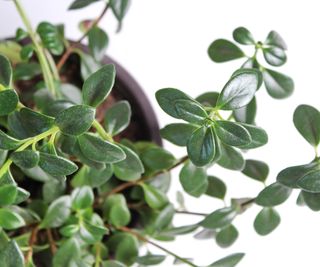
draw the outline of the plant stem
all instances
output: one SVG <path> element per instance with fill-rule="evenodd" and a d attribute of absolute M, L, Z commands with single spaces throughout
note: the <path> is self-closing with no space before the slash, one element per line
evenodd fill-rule
<path fill-rule="evenodd" d="M 48 88 L 54 96 L 55 94 L 56 96 L 56 92 L 54 80 L 48 63 L 43 49 L 40 45 L 37 39 L 37 37 L 27 16 L 27 15 L 24 10 L 20 1 L 21 0 L 14 0 L 15 5 L 25 26 L 34 45 L 35 51 L 42 69 L 44 80 Z"/>
<path fill-rule="evenodd" d="M 176 210 L 175 213 L 182 214 L 190 215 L 201 216 L 208 216 L 208 214 L 195 212 L 183 211 Z"/>
<path fill-rule="evenodd" d="M 96 247 L 95 263 L 95 267 L 100 267 L 101 255 L 101 248 L 100 243 L 97 243 L 95 247 Z"/>
<path fill-rule="evenodd" d="M 111 135 L 105 131 L 105 130 L 100 123 L 96 120 L 94 120 L 93 125 L 93 126 L 97 131 L 100 136 L 104 139 L 110 142 L 113 142 L 113 139 Z"/>
<path fill-rule="evenodd" d="M 52 235 L 51 229 L 46 229 L 47 234 L 50 247 L 50 249 L 53 256 L 55 254 L 57 249 L 56 246 L 55 241 Z"/>
<path fill-rule="evenodd" d="M 107 3 L 102 12 L 90 25 L 84 33 L 77 41 L 73 43 L 67 48 L 65 52 L 60 59 L 57 65 L 57 70 L 60 71 L 60 70 L 65 63 L 68 58 L 72 52 L 75 47 L 77 46 L 77 44 L 81 43 L 88 34 L 93 27 L 97 26 L 104 16 L 109 8 L 109 3 L 108 5 Z"/>
<path fill-rule="evenodd" d="M 35 243 L 37 239 L 37 234 L 39 230 L 38 225 L 34 227 L 31 233 L 31 235 L 29 241 L 29 250 L 25 258 L 26 263 L 27 263 L 32 259 L 33 253 L 33 246 Z"/>
<path fill-rule="evenodd" d="M 184 258 L 179 256 L 171 251 L 148 239 L 142 235 L 135 231 L 129 228 L 125 227 L 119 227 L 118 230 L 129 233 L 133 235 L 139 239 L 141 241 L 149 244 L 161 250 L 179 260 L 190 266 L 195 267 L 199 267 L 188 260 Z"/>

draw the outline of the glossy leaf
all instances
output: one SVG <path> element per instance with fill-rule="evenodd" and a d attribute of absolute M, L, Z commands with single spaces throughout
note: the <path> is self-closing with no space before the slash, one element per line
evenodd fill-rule
<path fill-rule="evenodd" d="M 14 81 L 25 80 L 23 81 L 32 79 L 41 74 L 41 68 L 39 63 L 33 62 L 22 62 L 24 63 L 20 63 L 15 66 L 13 74 L 13 79 Z"/>
<path fill-rule="evenodd" d="M 34 49 L 33 45 L 29 44 L 31 45 L 27 45 L 22 48 L 20 54 L 22 60 L 27 61 L 32 57 L 34 53 Z"/>
<path fill-rule="evenodd" d="M 216 241 L 219 246 L 223 248 L 226 248 L 231 246 L 237 239 L 239 235 L 238 230 L 233 225 L 229 225 L 217 233 L 216 237 Z"/>
<path fill-rule="evenodd" d="M 0 206 L 10 205 L 10 204 L 14 203 L 15 200 L 17 195 L 17 186 L 13 184 L 5 184 L 7 185 L 2 185 L 0 188 Z"/>
<path fill-rule="evenodd" d="M 227 145 L 222 144 L 220 147 L 221 147 L 221 155 L 217 162 L 219 165 L 225 168 L 233 170 L 240 170 L 240 171 L 244 168 L 245 162 L 245 161 L 241 153 L 237 150 Z"/>
<path fill-rule="evenodd" d="M 266 180 L 269 173 L 269 169 L 268 165 L 264 162 L 256 160 L 252 160 L 248 159 L 250 160 L 246 160 L 244 168 L 242 171 L 242 173 L 251 178 L 258 181 L 263 182 Z"/>
<path fill-rule="evenodd" d="M 82 93 L 83 103 L 90 106 L 95 107 L 99 106 L 107 97 L 110 93 L 114 85 L 116 72 L 114 65 L 110 64 L 105 65 L 97 71 L 90 75 L 85 81 L 82 88 Z"/>
<path fill-rule="evenodd" d="M 246 149 L 252 149 L 257 148 L 264 145 L 268 143 L 268 136 L 265 130 L 257 126 L 241 123 L 241 127 L 242 126 L 249 132 L 252 142 L 247 145 L 242 146 L 239 148 Z"/>
<path fill-rule="evenodd" d="M 101 61 L 105 55 L 109 40 L 108 36 L 104 30 L 96 26 L 89 31 L 88 36 L 88 42 L 90 51 L 93 56 L 97 61 Z"/>
<path fill-rule="evenodd" d="M 122 100 L 113 105 L 113 106 L 106 111 L 104 120 L 104 124 L 107 131 L 109 133 L 113 136 L 118 134 L 127 128 L 130 122 L 131 116 L 131 108 L 129 102 Z"/>
<path fill-rule="evenodd" d="M 6 90 L 0 91 L 0 116 L 4 116 L 9 114 L 15 110 L 19 101 L 17 93 L 13 90 L 12 89 L 8 89 Z"/>
<path fill-rule="evenodd" d="M 162 192 L 154 187 L 145 183 L 140 184 L 140 185 L 142 188 L 144 193 L 144 197 L 147 204 L 153 209 L 162 209 L 168 202 L 167 196 Z"/>
<path fill-rule="evenodd" d="M 309 172 L 297 181 L 297 186 L 304 190 L 305 191 L 313 193 L 320 193 L 320 170 L 318 169 L 310 172 Z"/>
<path fill-rule="evenodd" d="M 311 210 L 315 211 L 319 211 L 320 209 L 320 194 L 318 193 L 310 193 L 312 192 L 301 191 L 301 196 L 303 200 L 304 204 L 306 204 Z"/>
<path fill-rule="evenodd" d="M 284 50 L 288 49 L 287 48 L 287 46 L 282 37 L 275 31 L 270 31 L 264 43 L 264 44 L 278 47 L 283 49 Z"/>
<path fill-rule="evenodd" d="M 207 116 L 208 116 L 206 112 L 202 106 L 196 102 L 191 100 L 176 100 L 175 103 L 176 112 L 180 119 L 184 120 L 191 123 L 201 125 Z"/>
<path fill-rule="evenodd" d="M 249 30 L 244 27 L 237 27 L 233 32 L 233 37 L 235 41 L 241 44 L 246 45 L 254 45 L 255 43 L 255 41 L 252 35 Z"/>
<path fill-rule="evenodd" d="M 218 178 L 214 176 L 208 176 L 208 186 L 206 191 L 205 194 L 213 197 L 218 198 L 223 200 L 225 197 L 227 189 L 226 186 L 224 182 Z"/>
<path fill-rule="evenodd" d="M 187 145 L 187 149 L 189 157 L 193 164 L 199 167 L 201 167 L 206 165 L 210 163 L 213 159 L 215 155 L 216 151 L 214 139 L 214 136 L 211 128 L 208 128 L 204 126 L 195 131 L 192 135 L 188 141 Z"/>
<path fill-rule="evenodd" d="M 162 255 L 146 254 L 146 255 L 138 257 L 136 260 L 137 263 L 139 264 L 148 266 L 157 265 L 161 263 L 165 260 L 166 256 Z"/>
<path fill-rule="evenodd" d="M 73 209 L 76 210 L 83 210 L 87 208 L 91 207 L 94 201 L 94 195 L 92 189 L 88 186 L 85 186 L 81 187 L 74 189 L 71 195 L 71 204 Z"/>
<path fill-rule="evenodd" d="M 38 165 L 39 159 L 39 152 L 31 150 L 23 150 L 25 151 L 21 151 L 13 152 L 10 156 L 11 160 L 15 163 L 14 164 L 21 168 L 29 169 L 34 167 Z"/>
<path fill-rule="evenodd" d="M 56 125 L 57 125 L 62 132 L 69 135 L 80 135 L 89 130 L 95 118 L 95 110 L 92 108 L 88 106 L 84 105 L 76 105 L 62 111 L 58 114 L 55 120 Z"/>
<path fill-rule="evenodd" d="M 247 69 L 243 69 L 239 74 L 233 75 L 224 87 L 218 98 L 217 105 L 220 109 L 228 110 L 232 110 L 240 108 L 250 103 L 254 96 L 256 91 L 259 87 L 259 74 L 255 70 Z"/>
<path fill-rule="evenodd" d="M 80 259 L 80 253 L 81 253 L 80 249 L 80 245 L 78 241 L 74 238 L 69 238 L 71 239 L 68 239 L 64 242 L 62 244 L 59 248 L 54 256 L 53 261 L 53 267 L 58 267 L 71 265 L 74 259 Z M 82 265 L 75 265 L 75 264 L 72 266 L 78 266 L 80 267 Z"/>
<path fill-rule="evenodd" d="M 10 86 L 11 85 L 12 77 L 12 69 L 11 64 L 8 58 L 5 56 L 1 54 L 0 55 L 0 86 L 2 86 L 6 88 Z"/>
<path fill-rule="evenodd" d="M 257 106 L 256 102 L 256 98 L 254 97 L 250 102 L 249 104 L 245 106 L 238 109 L 233 110 L 233 115 L 236 121 L 238 122 L 250 124 L 254 124 L 255 119 L 256 115 Z"/>
<path fill-rule="evenodd" d="M 160 133 L 163 138 L 178 146 L 186 146 L 189 139 L 194 131 L 198 129 L 198 127 L 191 124 L 179 123 L 175 123 L 167 125 L 159 131 L 161 132 Z"/>
<path fill-rule="evenodd" d="M 255 202 L 259 205 L 266 207 L 270 207 L 279 205 L 286 201 L 289 197 L 292 191 L 290 188 L 279 183 L 273 183 L 261 191 L 258 195 Z"/>
<path fill-rule="evenodd" d="M 288 76 L 278 72 L 268 69 L 264 69 L 263 73 L 263 77 L 265 85 L 266 88 L 270 96 L 277 99 L 282 99 L 288 97 L 293 93 L 294 87 L 294 83 L 292 79 Z"/>
<path fill-rule="evenodd" d="M 110 4 L 112 10 L 114 15 L 117 19 L 119 24 L 118 25 L 118 31 L 120 31 L 122 26 L 122 21 L 129 7 L 130 1 L 128 0 L 110 0 L 109 4 Z"/>
<path fill-rule="evenodd" d="M 60 55 L 63 53 L 64 49 L 64 45 L 63 41 L 60 37 L 57 27 L 52 24 L 48 22 L 42 22 L 37 26 L 37 31 L 42 41 L 42 43 L 52 54 L 56 55 Z"/>
<path fill-rule="evenodd" d="M 234 253 L 236 254 L 232 254 L 217 261 L 208 266 L 209 267 L 233 267 L 235 266 L 241 261 L 245 254 L 243 253 Z"/>
<path fill-rule="evenodd" d="M 204 106 L 209 107 L 215 107 L 219 96 L 219 93 L 217 92 L 206 92 L 208 93 L 204 93 L 197 97 L 196 100 Z"/>
<path fill-rule="evenodd" d="M 205 228 L 212 229 L 216 229 L 223 228 L 231 224 L 231 223 L 236 216 L 237 215 L 237 211 L 232 207 L 224 207 L 226 208 L 219 209 L 208 215 L 204 220 L 200 222 L 200 225 L 204 227 Z"/>
<path fill-rule="evenodd" d="M 15 240 L 11 240 L 6 243 L 3 248 L 0 249 L 0 266 L 7 267 L 25 267 L 24 260 L 24 256 L 21 250 Z"/>
<path fill-rule="evenodd" d="M 17 213 L 8 208 L 0 208 L 0 227 L 7 230 L 11 230 L 19 228 L 25 225 L 25 222 L 23 218 Z"/>
<path fill-rule="evenodd" d="M 2 131 L 0 129 L 0 148 L 6 150 L 14 150 L 18 148 L 23 142 L 20 140 L 14 138 L 8 135 Z"/>
<path fill-rule="evenodd" d="M 130 222 L 131 218 L 131 214 L 129 208 L 127 207 L 127 203 L 125 197 L 121 194 L 115 194 L 110 196 L 106 199 L 106 200 L 104 204 L 103 209 L 104 218 L 108 220 L 110 223 L 116 227 L 121 227 L 126 225 Z"/>
<path fill-rule="evenodd" d="M 281 66 L 286 62 L 287 58 L 284 50 L 278 47 L 272 46 L 271 47 L 265 48 L 263 48 L 263 54 L 265 59 L 270 65 L 275 66 Z"/>
<path fill-rule="evenodd" d="M 311 145 L 316 147 L 319 144 L 320 140 L 320 112 L 315 108 L 311 106 L 307 105 L 299 105 L 296 109 L 293 116 L 293 121 L 296 128 L 299 132 Z"/>
<path fill-rule="evenodd" d="M 92 4 L 93 3 L 100 1 L 101 0 L 76 0 L 72 2 L 68 9 L 70 10 L 74 10 L 83 8 L 88 6 Z"/>
<path fill-rule="evenodd" d="M 156 148 L 152 148 L 148 149 L 141 154 L 141 158 L 144 164 L 144 166 L 150 170 L 154 171 L 158 171 L 167 169 L 172 166 L 176 161 L 175 157 L 168 151 L 162 148 L 154 147 Z"/>
<path fill-rule="evenodd" d="M 205 193 L 208 187 L 208 177 L 207 179 L 206 169 L 201 167 L 198 167 L 192 164 L 192 162 L 187 162 L 181 170 L 180 173 L 180 182 L 185 192 L 186 192 L 192 196 L 196 197 L 200 197 L 201 195 Z"/>
<path fill-rule="evenodd" d="M 233 43 L 227 40 L 223 39 L 218 39 L 211 43 L 208 49 L 208 54 L 211 59 L 215 62 L 219 63 L 237 59 L 245 56 L 244 52 L 236 45 Z"/>
<path fill-rule="evenodd" d="M 281 221 L 280 216 L 277 211 L 271 208 L 263 208 L 258 214 L 255 219 L 254 224 L 254 228 L 257 233 L 262 236 L 270 234 L 276 228 L 277 228 Z"/>

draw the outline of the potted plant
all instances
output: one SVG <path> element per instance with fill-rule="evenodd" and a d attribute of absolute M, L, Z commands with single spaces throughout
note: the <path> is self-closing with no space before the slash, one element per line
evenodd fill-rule
<path fill-rule="evenodd" d="M 265 182 L 268 175 L 268 164 L 258 160 L 245 160 L 241 152 L 265 145 L 268 140 L 267 133 L 255 124 L 256 104 L 255 93 L 263 84 L 273 98 L 286 98 L 293 92 L 293 80 L 287 76 L 263 66 L 257 59 L 257 53 L 262 51 L 266 62 L 273 66 L 283 65 L 286 60 L 286 45 L 278 33 L 271 31 L 265 42 L 256 42 L 247 29 L 240 27 L 233 32 L 236 43 L 254 46 L 253 56 L 247 57 L 245 64 L 235 71 L 220 92 L 208 92 L 194 98 L 175 88 L 163 88 L 155 95 L 161 108 L 172 117 L 184 121 L 167 125 L 160 132 L 162 137 L 177 145 L 186 147 L 186 156 L 179 159 L 162 147 L 157 124 L 152 110 L 134 80 L 119 66 L 104 55 L 108 40 L 106 33 L 97 25 L 110 8 L 119 22 L 119 30 L 128 6 L 128 0 L 110 0 L 97 20 L 81 22 L 83 36 L 76 42 L 69 42 L 64 36 L 62 26 L 42 21 L 34 31 L 19 0 L 13 0 L 26 28 L 17 30 L 16 40 L 3 41 L 0 47 L 0 266 L 10 267 L 35 266 L 97 266 L 113 267 L 130 266 L 135 263 L 144 266 L 161 264 L 168 255 L 187 266 L 200 266 L 183 255 L 178 255 L 162 246 L 158 241 L 170 241 L 182 234 L 195 233 L 197 237 L 215 238 L 218 245 L 225 247 L 232 245 L 239 235 L 232 221 L 254 203 L 263 207 L 254 221 L 255 230 L 261 235 L 269 234 L 280 224 L 280 216 L 274 207 L 287 200 L 293 188 L 300 188 L 299 204 L 304 203 L 314 210 L 319 210 L 319 160 L 317 155 L 311 163 L 286 169 L 280 172 L 275 183 L 265 187 L 255 198 L 233 199 L 223 207 L 206 214 L 188 211 L 184 206 L 182 194 L 178 195 L 180 207 L 176 207 L 167 195 L 172 169 L 181 167 L 179 178 L 185 193 L 197 198 L 204 194 L 224 200 L 227 187 L 223 180 L 210 175 L 210 166 L 217 164 L 231 170 L 238 170 L 254 180 Z M 294 113 L 294 123 L 298 130 L 311 145 L 317 147 L 320 141 L 320 113 L 310 106 L 302 105 Z M 210 44 L 208 52 L 212 61 L 221 62 L 246 57 L 240 48 L 230 41 L 219 39 Z M 236 253 L 217 260 L 207 266 L 234 267 L 243 257 L 244 253 Z M 174 215 L 185 214 L 200 216 L 199 223 L 175 227 L 172 222 Z M 138 253 L 145 242 L 164 252 L 162 254 Z M 69 9 L 84 8 L 97 0 L 75 0 Z M 84 38 L 88 38 L 88 48 L 84 48 L 80 43 Z"/>

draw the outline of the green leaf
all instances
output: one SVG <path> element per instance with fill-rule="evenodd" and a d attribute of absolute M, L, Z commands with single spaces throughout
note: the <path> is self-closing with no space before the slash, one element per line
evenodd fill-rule
<path fill-rule="evenodd" d="M 293 121 L 296 128 L 299 132 L 312 146 L 317 147 L 320 141 L 320 112 L 315 108 L 311 106 L 307 105 L 299 105 L 295 110 L 293 117 Z"/>
<path fill-rule="evenodd" d="M 171 204 L 169 204 L 161 210 L 156 219 L 154 223 L 154 226 L 157 231 L 161 231 L 169 226 L 172 222 L 175 211 L 174 206 Z"/>
<path fill-rule="evenodd" d="M 104 261 L 103 263 L 103 267 L 125 267 L 127 266 L 121 263 L 122 262 L 111 260 L 107 260 L 109 261 Z"/>
<path fill-rule="evenodd" d="M 12 89 L 8 89 L 6 90 L 0 91 L 0 116 L 4 116 L 9 114 L 15 110 L 19 101 L 17 93 L 13 90 Z M 0 63 L 1 65 L 1 61 Z"/>
<path fill-rule="evenodd" d="M 188 225 L 177 227 L 169 228 L 161 232 L 165 235 L 173 236 L 180 235 L 188 234 L 193 232 L 199 228 L 199 225 L 195 224 L 191 224 L 193 225 Z"/>
<path fill-rule="evenodd" d="M 133 181 L 139 179 L 144 171 L 144 168 L 142 163 L 137 154 L 133 151 L 127 147 L 119 144 L 119 145 L 126 155 L 125 159 L 119 162 L 114 163 L 114 173 L 117 178 L 124 181 Z"/>
<path fill-rule="evenodd" d="M 212 128 L 208 128 L 204 126 L 195 131 L 192 135 L 188 141 L 187 146 L 187 150 L 189 157 L 193 164 L 199 167 L 205 166 L 213 160 L 216 153 L 216 150 Z"/>
<path fill-rule="evenodd" d="M 71 212 L 71 200 L 70 196 L 63 196 L 58 198 L 50 204 L 47 211 L 40 225 L 40 228 L 53 228 L 62 226 L 66 221 L 69 217 Z"/>
<path fill-rule="evenodd" d="M 55 155 L 41 152 L 40 155 L 39 165 L 42 170 L 53 176 L 60 176 L 69 175 L 77 171 L 78 167 L 76 164 L 69 160 L 65 158 Z"/>
<path fill-rule="evenodd" d="M 320 209 L 320 194 L 318 193 L 314 193 L 303 191 L 301 191 L 301 195 L 304 203 L 312 210 L 315 211 L 319 211 Z"/>
<path fill-rule="evenodd" d="M 5 56 L 1 54 L 0 55 L 0 86 L 2 86 L 6 88 L 10 86 L 12 81 L 12 69 L 11 64 L 8 58 Z"/>
<path fill-rule="evenodd" d="M 141 159 L 143 162 L 145 167 L 150 170 L 152 171 L 156 171 L 165 170 L 172 166 L 176 161 L 175 157 L 169 152 L 166 150 L 162 148 L 158 147 L 154 147 L 146 150 L 141 154 Z"/>
<path fill-rule="evenodd" d="M 87 5 L 91 5 L 91 4 L 99 1 L 101 0 L 76 0 L 72 2 L 68 9 L 69 10 L 74 10 L 83 8 L 89 6 Z"/>
<path fill-rule="evenodd" d="M 14 65 L 21 62 L 20 53 L 21 49 L 21 45 L 18 43 L 11 40 L 2 40 L 0 44 L 0 54 L 7 57 L 11 62 Z"/>
<path fill-rule="evenodd" d="M 206 112 L 202 106 L 196 102 L 191 100 L 176 100 L 175 103 L 176 112 L 179 117 L 179 118 L 191 123 L 196 124 L 203 124 L 204 121 L 208 116 Z"/>
<path fill-rule="evenodd" d="M 240 148 L 245 149 L 250 149 L 257 148 L 264 145 L 268 143 L 268 136 L 265 130 L 257 126 L 241 123 L 241 127 L 242 125 L 249 133 L 252 140 L 248 145 L 241 146 Z"/>
<path fill-rule="evenodd" d="M 185 192 L 195 197 L 199 197 L 206 192 L 206 191 L 208 187 L 208 180 L 206 170 L 205 168 L 194 166 L 191 162 L 187 162 L 181 170 L 180 173 L 180 182 Z"/>
<path fill-rule="evenodd" d="M 179 119 L 180 117 L 175 106 L 176 101 L 181 100 L 185 100 L 196 101 L 191 98 L 191 97 L 187 95 L 183 92 L 177 89 L 171 88 L 165 88 L 157 91 L 155 95 L 158 103 L 163 110 L 164 111 L 171 116 Z"/>
<path fill-rule="evenodd" d="M 319 164 L 316 162 L 310 162 L 312 163 L 297 166 L 289 167 L 283 170 L 278 174 L 277 178 L 277 182 L 292 188 L 297 188 L 297 181 L 304 176 L 309 173 L 314 171 L 319 168 Z"/>
<path fill-rule="evenodd" d="M 122 21 L 129 7 L 130 0 L 110 0 L 109 4 L 110 4 L 112 10 L 114 15 L 117 19 L 119 24 L 118 27 L 118 31 L 120 31 L 122 26 Z"/>
<path fill-rule="evenodd" d="M 220 149 L 221 147 L 221 155 L 217 162 L 219 165 L 225 168 L 232 170 L 240 170 L 240 171 L 244 168 L 245 162 L 245 161 L 241 153 L 237 150 L 227 145 L 221 144 Z"/>
<path fill-rule="evenodd" d="M 80 249 L 80 245 L 78 241 L 74 238 L 69 238 L 71 239 L 68 239 L 64 242 L 62 244 L 59 248 L 54 256 L 53 261 L 53 267 L 70 266 L 79 266 L 77 265 L 71 264 L 73 259 L 80 259 L 81 250 Z"/>
<path fill-rule="evenodd" d="M 241 261 L 245 254 L 243 253 L 234 253 L 236 254 L 232 254 L 217 261 L 208 266 L 209 267 L 233 267 L 235 266 Z"/>
<path fill-rule="evenodd" d="M 292 79 L 290 77 L 278 72 L 265 68 L 263 72 L 263 77 L 266 89 L 267 89 L 269 95 L 274 98 L 278 99 L 282 99 L 288 97 L 293 93 L 294 87 L 294 83 Z"/>
<path fill-rule="evenodd" d="M 250 144 L 252 141 L 250 134 L 246 128 L 245 128 L 240 124 L 235 122 L 227 121 L 216 121 L 215 124 L 215 131 L 220 140 L 226 144 L 232 146 L 242 146 Z"/>
<path fill-rule="evenodd" d="M 13 75 L 13 79 L 14 81 L 18 81 L 22 80 L 24 81 L 32 79 L 41 74 L 41 67 L 39 63 L 33 62 L 29 62 L 25 63 L 20 63 L 15 66 Z"/>
<path fill-rule="evenodd" d="M 103 206 L 103 212 L 104 218 L 108 220 L 110 223 L 116 227 L 121 227 L 127 225 L 131 220 L 131 215 L 130 211 L 127 206 L 127 203 L 125 197 L 121 194 L 116 194 L 109 196 L 106 200 Z"/>
<path fill-rule="evenodd" d="M 227 110 L 232 110 L 240 108 L 244 106 L 248 105 L 253 98 L 256 92 L 259 87 L 259 74 L 255 70 L 249 69 L 242 69 L 240 73 L 233 75 L 224 87 L 218 98 L 217 105 L 220 109 Z"/>
<path fill-rule="evenodd" d="M 66 237 L 70 237 L 77 233 L 79 230 L 79 225 L 75 224 L 71 224 L 66 226 L 65 226 L 60 229 L 59 231 L 62 235 Z"/>
<path fill-rule="evenodd" d="M 10 156 L 10 157 L 14 164 L 23 169 L 29 169 L 34 167 L 38 165 L 39 161 L 39 152 L 31 150 L 23 150 L 25 151 L 21 151 L 13 152 Z"/>
<path fill-rule="evenodd" d="M 76 210 L 83 210 L 87 208 L 91 207 L 94 201 L 94 195 L 92 189 L 88 186 L 85 186 L 81 187 L 74 189 L 71 195 L 71 204 L 73 209 Z"/>
<path fill-rule="evenodd" d="M 257 197 L 255 202 L 259 205 L 266 207 L 270 207 L 279 205 L 286 201 L 289 197 L 292 191 L 290 188 L 281 184 L 276 182 L 268 186 L 259 193 Z"/>
<path fill-rule="evenodd" d="M 27 61 L 33 56 L 34 52 L 34 48 L 32 44 L 28 44 L 30 45 L 23 46 L 21 50 L 20 55 L 22 60 Z"/>
<path fill-rule="evenodd" d="M 98 218 L 99 222 L 94 221 L 90 222 L 85 220 L 80 227 L 80 235 L 82 239 L 83 240 L 88 244 L 94 244 L 100 241 L 107 232 L 108 234 L 108 229 L 103 226 L 103 224 L 102 220 L 99 216 L 95 214 L 94 216 L 96 220 Z"/>
<path fill-rule="evenodd" d="M 213 197 L 218 198 L 223 200 L 225 197 L 227 189 L 225 183 L 221 180 L 218 178 L 214 176 L 208 176 L 208 186 L 206 191 L 205 194 L 210 196 Z"/>
<path fill-rule="evenodd" d="M 113 106 L 106 111 L 104 121 L 104 125 L 108 133 L 112 135 L 113 136 L 118 134 L 128 127 L 131 117 L 131 108 L 129 102 L 125 100 L 122 100 L 113 105 Z"/>
<path fill-rule="evenodd" d="M 229 225 L 217 233 L 216 237 L 216 241 L 219 246 L 223 248 L 226 248 L 231 246 L 237 239 L 239 235 L 238 231 L 235 226 L 231 225 Z"/>
<path fill-rule="evenodd" d="M 275 66 L 280 66 L 284 64 L 286 62 L 287 58 L 286 54 L 284 50 L 280 48 L 275 46 L 270 46 L 272 47 L 263 48 L 263 54 L 265 59 L 270 65 Z"/>
<path fill-rule="evenodd" d="M 105 55 L 109 40 L 108 36 L 105 31 L 100 28 L 96 26 L 89 31 L 88 36 L 88 42 L 90 51 L 93 56 L 97 61 L 101 61 Z"/>
<path fill-rule="evenodd" d="M 56 124 L 63 133 L 70 135 L 80 135 L 89 130 L 95 118 L 95 110 L 92 108 L 88 106 L 84 105 L 76 105 L 62 111 L 57 115 L 55 122 Z"/>
<path fill-rule="evenodd" d="M 255 219 L 254 224 L 254 228 L 256 232 L 260 235 L 264 236 L 270 234 L 276 228 L 277 228 L 281 221 L 280 216 L 278 212 L 272 208 L 263 208 L 258 214 Z"/>
<path fill-rule="evenodd" d="M 37 26 L 37 31 L 40 37 L 45 48 L 46 48 L 54 55 L 60 55 L 63 53 L 64 49 L 64 44 L 62 39 L 56 26 L 48 22 L 42 22 Z"/>
<path fill-rule="evenodd" d="M 287 50 L 287 46 L 282 37 L 275 31 L 270 31 L 264 43 L 264 44 L 272 46 L 274 46 L 284 49 L 282 50 Z"/>
<path fill-rule="evenodd" d="M 2 166 L 6 160 L 7 159 L 8 151 L 6 150 L 0 149 L 0 166 Z M 1 130 L 0 132 L 0 147 L 1 145 Z"/>
<path fill-rule="evenodd" d="M 101 162 L 109 163 L 113 163 L 121 161 L 125 159 L 126 155 L 124 151 L 117 145 L 104 140 L 98 137 L 91 133 L 85 133 L 82 135 L 78 136 L 78 140 L 82 153 L 87 157 L 94 161 Z"/>
<path fill-rule="evenodd" d="M 205 228 L 212 229 L 216 229 L 223 228 L 230 225 L 233 220 L 236 216 L 237 215 L 237 211 L 232 207 L 224 207 L 226 208 L 219 209 L 210 214 L 202 221 L 199 224 Z"/>
<path fill-rule="evenodd" d="M 16 197 L 13 204 L 19 204 L 25 201 L 30 197 L 30 193 L 24 189 L 19 187 L 18 186 L 17 191 Z"/>
<path fill-rule="evenodd" d="M 19 146 L 23 144 L 23 141 L 16 139 L 8 135 L 2 131 L 0 129 L 0 148 L 6 150 L 14 150 L 18 148 Z"/>
<path fill-rule="evenodd" d="M 189 139 L 194 131 L 198 129 L 198 127 L 190 124 L 178 123 L 175 123 L 167 125 L 165 127 L 160 130 L 160 133 L 163 138 L 178 146 L 186 146 Z"/>
<path fill-rule="evenodd" d="M 249 30 L 244 27 L 237 27 L 233 32 L 233 37 L 235 41 L 241 44 L 246 45 L 254 45 L 255 43 L 255 41 L 252 35 Z"/>
<path fill-rule="evenodd" d="M 153 265 L 157 265 L 161 263 L 165 260 L 166 256 L 164 255 L 159 255 L 149 254 L 144 255 L 146 256 L 141 256 L 136 259 L 136 262 L 139 264 L 149 266 Z"/>
<path fill-rule="evenodd" d="M 211 59 L 215 62 L 219 63 L 237 59 L 241 58 L 245 56 L 244 52 L 236 45 L 233 43 L 227 40 L 223 39 L 218 39 L 211 43 L 208 49 L 208 54 Z"/>
<path fill-rule="evenodd" d="M 238 109 L 233 110 L 233 115 L 236 121 L 238 122 L 250 124 L 254 124 L 255 119 L 256 115 L 257 106 L 256 102 L 256 98 L 254 97 L 250 102 L 249 104 L 245 106 Z"/>
<path fill-rule="evenodd" d="M 142 184 L 138 184 L 142 187 L 144 194 L 144 196 L 145 200 L 149 207 L 150 207 L 153 209 L 161 209 L 165 206 L 167 205 L 168 201 L 167 197 L 164 193 L 152 186 L 144 183 L 140 183 Z"/>
<path fill-rule="evenodd" d="M 256 160 L 252 160 L 248 159 L 250 160 L 246 160 L 244 170 L 243 168 L 242 173 L 251 178 L 258 181 L 263 182 L 266 180 L 269 173 L 269 169 L 268 165 L 264 162 Z"/>
<path fill-rule="evenodd" d="M 110 93 L 114 85 L 116 73 L 115 66 L 110 64 L 104 66 L 89 76 L 85 81 L 82 88 L 82 93 L 83 103 L 90 106 L 95 107 L 99 106 L 107 97 Z"/>
<path fill-rule="evenodd" d="M 25 225 L 25 222 L 23 218 L 17 213 L 8 208 L 0 208 L 0 227 L 7 230 L 11 230 L 19 228 Z"/>
<path fill-rule="evenodd" d="M 217 92 L 206 92 L 197 97 L 196 100 L 197 101 L 204 106 L 209 107 L 215 107 L 219 96 L 219 93 Z"/>
<path fill-rule="evenodd" d="M 15 200 L 17 195 L 17 186 L 13 184 L 7 184 L 0 187 L 0 206 L 10 205 L 10 204 L 14 203 Z"/>
<path fill-rule="evenodd" d="M 5 244 L 3 248 L 0 249 L 0 266 L 7 267 L 25 267 L 24 262 L 24 256 L 16 241 L 12 240 L 11 240 L 6 244 Z"/>
<path fill-rule="evenodd" d="M 309 172 L 297 181 L 297 186 L 305 191 L 313 193 L 320 193 L 320 170 L 319 169 Z"/>

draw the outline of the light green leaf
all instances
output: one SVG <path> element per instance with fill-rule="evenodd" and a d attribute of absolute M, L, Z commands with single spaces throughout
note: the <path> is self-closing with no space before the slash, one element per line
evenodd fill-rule
<path fill-rule="evenodd" d="M 167 205 L 168 201 L 167 197 L 164 193 L 152 186 L 145 183 L 140 183 L 142 184 L 138 184 L 142 187 L 144 193 L 144 197 L 147 204 L 153 209 L 161 209 L 165 206 Z"/>
<path fill-rule="evenodd" d="M 0 266 L 7 267 L 25 267 L 24 262 L 24 256 L 16 241 L 12 240 L 5 244 L 4 246 L 0 251 Z"/>
<path fill-rule="evenodd" d="M 0 206 L 10 205 L 10 204 L 14 203 L 15 200 L 17 195 L 17 186 L 13 184 L 5 184 L 7 185 L 2 185 L 0 188 Z"/>
<path fill-rule="evenodd" d="M 7 230 L 11 230 L 19 228 L 25 225 L 25 222 L 23 218 L 17 213 L 8 208 L 0 208 L 0 227 Z"/>
<path fill-rule="evenodd" d="M 83 186 L 75 189 L 74 189 L 71 195 L 71 204 L 73 209 L 76 210 L 83 210 L 87 208 L 91 207 L 94 201 L 94 194 L 90 186 Z"/>

